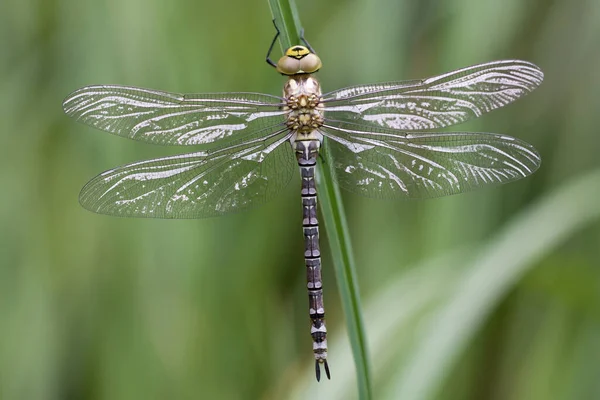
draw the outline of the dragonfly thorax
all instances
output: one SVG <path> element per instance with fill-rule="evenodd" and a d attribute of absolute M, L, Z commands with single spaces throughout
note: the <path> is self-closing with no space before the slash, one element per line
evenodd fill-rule
<path fill-rule="evenodd" d="M 324 107 L 321 101 L 321 92 L 320 85 L 317 79 L 307 73 L 306 75 L 300 75 L 290 76 L 284 87 L 283 95 L 286 101 L 284 108 L 288 113 L 286 117 L 286 125 L 291 130 L 306 135 L 319 128 L 323 125 Z"/>
<path fill-rule="evenodd" d="M 277 71 L 285 75 L 310 74 L 318 71 L 322 65 L 320 58 L 306 47 L 298 45 L 287 49 L 283 57 L 280 58 L 276 66 Z"/>

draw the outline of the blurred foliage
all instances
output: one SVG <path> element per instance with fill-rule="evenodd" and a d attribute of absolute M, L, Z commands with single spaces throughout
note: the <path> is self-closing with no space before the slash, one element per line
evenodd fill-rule
<path fill-rule="evenodd" d="M 118 219 L 89 213 L 77 206 L 77 192 L 94 174 L 126 162 L 185 151 L 133 143 L 75 123 L 62 114 L 61 102 L 70 91 L 88 84 L 115 83 L 182 92 L 233 91 L 281 92 L 282 79 L 263 60 L 273 34 L 267 2 L 141 1 L 11 0 L 0 2 L 0 177 L 2 184 L 0 227 L 0 399 L 219 399 L 352 398 L 355 394 L 355 378 L 326 242 L 323 246 L 332 381 L 315 384 L 306 310 L 298 179 L 276 200 L 259 209 L 222 218 L 192 221 Z M 596 372 L 600 354 L 600 225 L 598 221 L 600 127 L 600 1 L 590 0 L 327 1 L 297 2 L 307 36 L 325 63 L 320 76 L 326 91 L 353 84 L 419 78 L 494 59 L 519 58 L 537 63 L 546 73 L 545 83 L 528 97 L 457 129 L 507 133 L 534 144 L 543 156 L 542 168 L 532 177 L 509 185 L 457 196 L 419 202 L 387 202 L 344 195 L 356 258 L 375 378 L 375 399 L 599 399 L 600 385 Z"/>

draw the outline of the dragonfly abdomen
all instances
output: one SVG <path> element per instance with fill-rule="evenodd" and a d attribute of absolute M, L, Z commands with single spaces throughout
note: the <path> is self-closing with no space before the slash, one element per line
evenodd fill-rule
<path fill-rule="evenodd" d="M 301 189 L 303 212 L 303 231 L 305 247 L 305 263 L 307 270 L 307 284 L 309 303 L 309 314 L 311 322 L 311 335 L 313 342 L 313 351 L 315 359 L 315 365 L 317 380 L 320 380 L 320 364 L 324 365 L 327 377 L 330 377 L 327 361 L 327 333 L 325 319 L 321 273 L 321 263 L 319 243 L 319 230 L 317 214 L 317 196 L 315 178 L 316 161 L 321 143 L 319 139 L 297 139 L 305 135 L 294 135 L 292 143 L 300 169 L 302 181 Z M 312 135 L 319 135 L 317 131 Z"/>

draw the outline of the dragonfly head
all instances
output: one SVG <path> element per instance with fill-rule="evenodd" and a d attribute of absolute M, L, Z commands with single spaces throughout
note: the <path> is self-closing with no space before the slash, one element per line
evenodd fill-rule
<path fill-rule="evenodd" d="M 308 74 L 316 72 L 322 67 L 320 58 L 308 48 L 300 45 L 296 45 L 287 49 L 283 57 L 281 57 L 276 66 L 277 71 L 284 75 Z"/>

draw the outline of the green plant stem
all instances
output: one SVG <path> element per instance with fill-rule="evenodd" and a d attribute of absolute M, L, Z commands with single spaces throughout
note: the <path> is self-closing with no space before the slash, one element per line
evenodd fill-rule
<path fill-rule="evenodd" d="M 319 164 L 317 182 L 320 195 L 319 204 L 322 211 L 325 229 L 328 237 L 338 286 L 340 294 L 356 368 L 359 399 L 371 399 L 371 385 L 366 338 L 360 304 L 357 280 L 347 224 L 339 188 L 335 181 L 335 172 L 333 168 L 333 161 L 328 152 L 322 152 L 325 162 Z M 293 0 L 269 0 L 272 14 L 276 24 L 280 31 L 280 42 L 282 50 L 299 43 L 299 34 L 301 30 L 301 23 Z M 335 368 L 333 363 L 332 374 L 335 379 Z M 323 148 L 327 148 L 325 140 Z"/>

